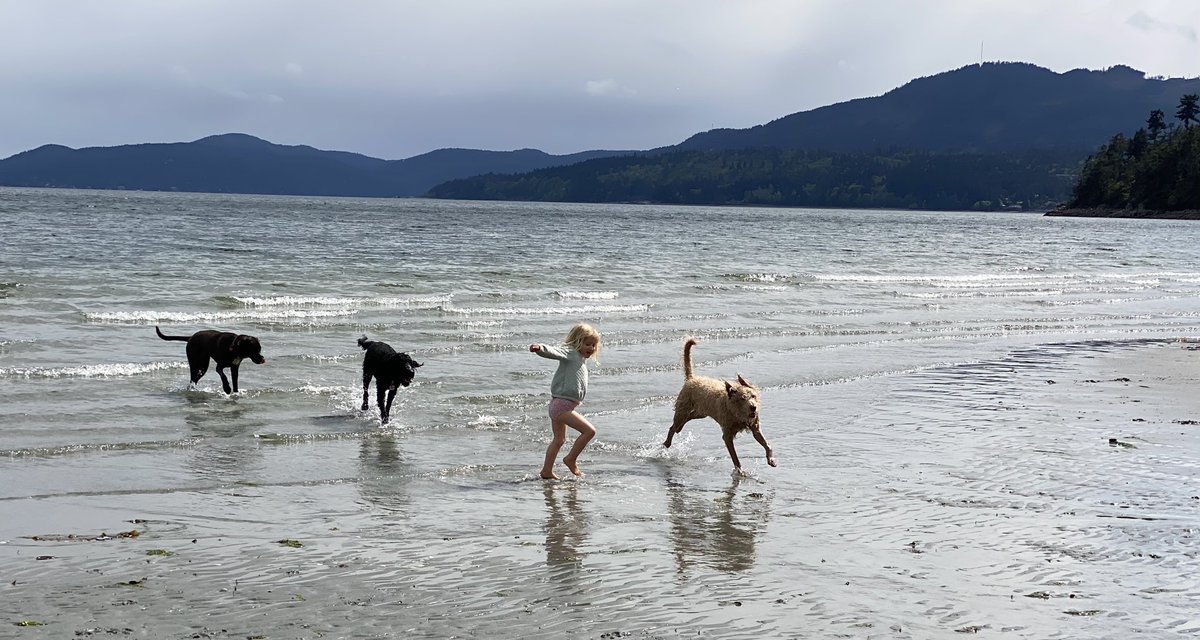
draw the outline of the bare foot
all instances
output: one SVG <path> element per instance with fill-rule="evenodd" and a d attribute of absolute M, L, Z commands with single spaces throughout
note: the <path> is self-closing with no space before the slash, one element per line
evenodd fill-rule
<path fill-rule="evenodd" d="M 564 465 L 577 477 L 582 477 L 583 475 L 577 464 L 575 459 L 564 458 L 563 461 Z"/>
<path fill-rule="evenodd" d="M 560 479 L 559 476 L 551 471 L 548 476 L 545 472 L 540 474 L 541 479 L 548 480 L 556 480 Z"/>

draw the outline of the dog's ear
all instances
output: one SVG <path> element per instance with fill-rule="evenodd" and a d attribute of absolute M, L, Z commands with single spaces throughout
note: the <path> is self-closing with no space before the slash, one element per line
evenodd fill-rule
<path fill-rule="evenodd" d="M 756 388 L 755 385 L 745 380 L 739 372 L 737 378 L 738 382 L 743 386 L 749 387 Z"/>
<path fill-rule="evenodd" d="M 728 381 L 724 381 L 725 388 L 727 395 L 731 397 L 735 395 L 736 391 L 732 385 Z"/>
<path fill-rule="evenodd" d="M 422 364 L 413 360 L 412 361 L 412 365 L 414 368 L 423 366 L 422 365 Z"/>

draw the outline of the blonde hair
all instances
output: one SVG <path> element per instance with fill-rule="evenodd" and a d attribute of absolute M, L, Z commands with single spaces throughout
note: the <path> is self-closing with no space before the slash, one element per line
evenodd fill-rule
<path fill-rule="evenodd" d="M 583 343 L 589 340 L 594 340 L 596 344 L 595 350 L 590 359 L 597 361 L 601 348 L 601 338 L 599 333 L 592 325 L 585 323 L 579 323 L 572 327 L 565 338 L 564 343 L 578 350 Z"/>

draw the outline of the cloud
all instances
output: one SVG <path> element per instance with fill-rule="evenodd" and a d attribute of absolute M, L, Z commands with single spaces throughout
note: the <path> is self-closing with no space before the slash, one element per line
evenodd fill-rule
<path fill-rule="evenodd" d="M 1142 11 L 1138 11 L 1127 18 L 1126 23 L 1134 27 L 1147 32 L 1160 31 L 1174 34 L 1184 38 L 1190 42 L 1196 43 L 1198 39 L 1196 28 L 1174 24 L 1159 20 Z"/>
<path fill-rule="evenodd" d="M 613 79 L 605 79 L 603 80 L 590 80 L 585 83 L 584 91 L 590 95 L 596 96 L 611 95 L 619 93 L 629 95 L 635 95 L 636 91 L 622 86 Z"/>

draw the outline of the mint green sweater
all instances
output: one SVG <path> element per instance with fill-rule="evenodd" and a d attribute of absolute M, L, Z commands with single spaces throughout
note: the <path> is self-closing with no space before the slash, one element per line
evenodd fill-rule
<path fill-rule="evenodd" d="M 552 381 L 551 392 L 553 398 L 561 398 L 577 402 L 582 402 L 586 394 L 588 382 L 588 372 L 585 359 L 575 348 L 569 345 L 554 347 L 543 344 L 538 344 L 537 355 L 549 359 L 557 360 L 559 364 Z"/>

